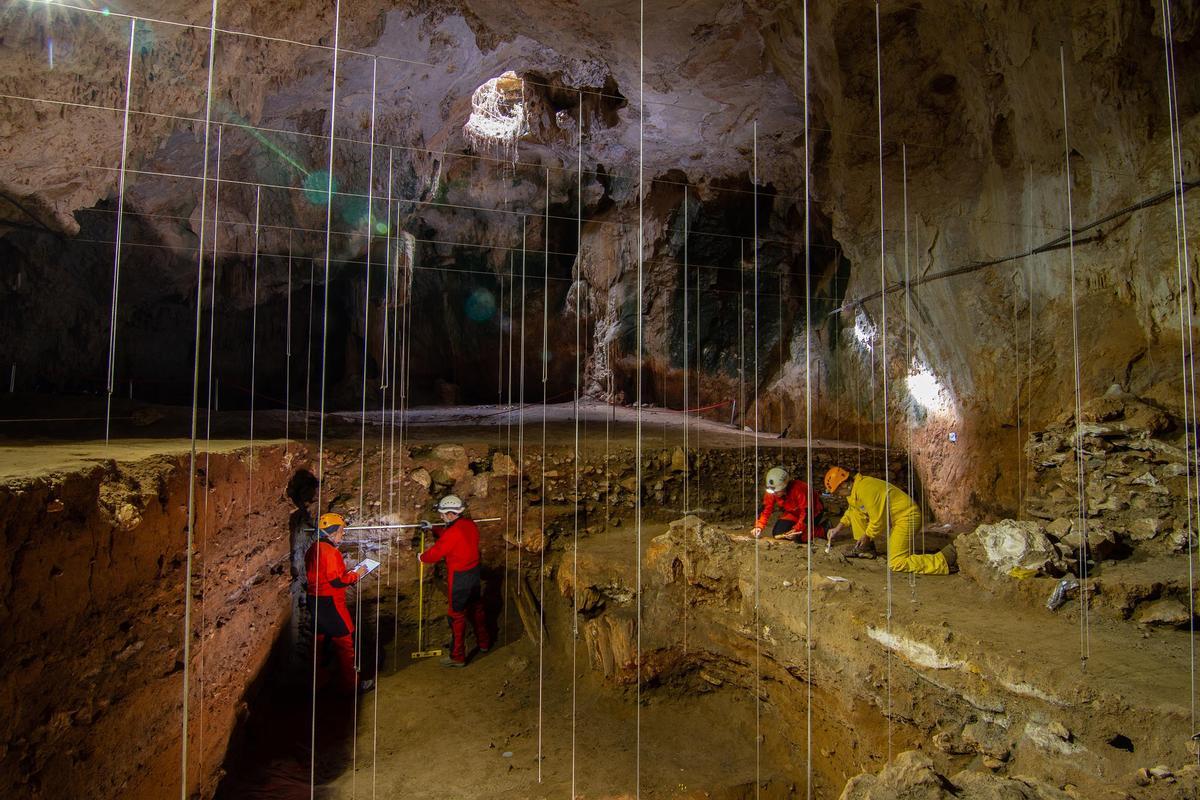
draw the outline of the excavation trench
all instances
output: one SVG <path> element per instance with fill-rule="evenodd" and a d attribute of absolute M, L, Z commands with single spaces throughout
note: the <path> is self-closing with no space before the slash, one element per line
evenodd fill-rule
<path fill-rule="evenodd" d="M 301 622 L 281 638 L 267 678 L 235 737 L 217 797 L 305 797 L 312 779 L 320 796 L 490 797 L 620 796 L 641 791 L 648 796 L 755 797 L 792 797 L 805 791 L 808 689 L 804 659 L 771 653 L 781 637 L 791 644 L 804 635 L 790 608 L 755 637 L 751 544 L 705 540 L 715 567 L 699 566 L 664 547 L 678 531 L 686 481 L 688 504 L 742 532 L 756 500 L 744 491 L 741 476 L 753 474 L 753 452 L 731 446 L 697 449 L 689 456 L 660 442 L 643 450 L 642 629 L 641 688 L 637 668 L 637 565 L 633 452 L 625 430 L 580 455 L 580 516 L 575 525 L 573 448 L 555 442 L 571 431 L 550 429 L 547 457 L 527 445 L 523 464 L 460 431 L 455 444 L 433 444 L 428 429 L 406 445 L 402 468 L 419 479 L 391 497 L 364 500 L 380 504 L 379 520 L 413 520 L 440 487 L 469 495 L 473 516 L 503 519 L 482 526 L 486 596 L 499 646 L 461 671 L 442 668 L 436 659 L 413 659 L 413 651 L 441 646 L 446 639 L 444 581 L 439 570 L 427 580 L 421 642 L 413 533 L 361 534 L 349 547 L 384 562 L 378 578 L 353 596 L 364 674 L 378 677 L 377 691 L 355 700 L 334 695 L 320 680 L 316 695 L 316 759 L 311 759 L 313 662 Z M 848 776 L 886 757 L 888 726 L 878 707 L 829 683 L 813 689 L 812 735 L 826 755 L 815 754 L 812 781 L 818 796 L 836 796 Z M 349 483 L 333 493 L 354 498 L 359 453 L 335 448 L 326 458 Z M 803 557 L 801 545 L 762 544 L 761 557 L 793 570 Z M 917 741 L 915 730 L 897 722 L 891 732 L 897 748 Z M 791 447 L 772 457 L 798 469 L 805 451 Z M 376 464 L 367 459 L 365 485 L 377 488 Z M 853 458 L 877 467 L 875 454 L 854 449 Z M 527 509 L 517 532 L 517 504 Z M 835 455 L 822 449 L 818 466 Z"/>
<path fill-rule="evenodd" d="M 355 700 L 317 689 L 315 786 L 318 797 L 403 796 L 417 798 L 557 797 L 565 794 L 588 798 L 631 796 L 639 789 L 647 797 L 755 797 L 780 798 L 804 796 L 807 689 L 801 666 L 775 662 L 767 653 L 756 667 L 752 631 L 715 621 L 701 605 L 692 611 L 685 651 L 680 611 L 661 597 L 643 609 L 647 648 L 640 697 L 636 683 L 636 649 L 627 609 L 616 599 L 630 596 L 632 587 L 606 581 L 608 608 L 591 606 L 573 636 L 574 597 L 564 597 L 558 576 L 569 553 L 547 560 L 545 585 L 540 587 L 537 556 L 520 572 L 510 563 L 508 607 L 502 599 L 503 566 L 491 566 L 486 577 L 491 615 L 500 641 L 489 654 L 475 654 L 466 670 L 446 670 L 436 658 L 412 659 L 418 646 L 414 587 L 403 586 L 398 603 L 385 584 L 380 599 L 368 596 L 359 607 L 365 673 L 378 676 L 378 690 Z M 269 676 L 237 735 L 217 798 L 301 798 L 309 795 L 312 662 L 282 641 Z M 848 775 L 887 752 L 887 724 L 879 709 L 862 700 L 839 697 L 837 687 L 816 687 L 813 693 L 813 740 L 822 743 L 813 763 L 816 797 L 836 797 Z M 632 564 L 634 530 L 628 526 L 582 540 L 579 548 L 595 548 L 591 561 L 619 571 Z M 429 580 L 424 648 L 443 646 L 447 638 L 440 575 Z M 892 734 L 897 748 L 907 749 L 919 738 L 913 729 L 897 723 Z M 544 636 L 537 642 L 538 591 L 544 591 Z M 648 537 L 666 530 L 659 524 L 645 526 Z M 658 638 L 671 631 L 674 643 Z"/>
<path fill-rule="evenodd" d="M 805 796 L 810 772 L 814 797 L 837 797 L 848 779 L 917 746 L 935 757 L 938 770 L 1030 775 L 1095 791 L 1144 764 L 1187 761 L 1187 631 L 1143 629 L 1134 650 L 1128 610 L 1178 584 L 1155 559 L 1103 569 L 1093 611 L 1087 680 L 1079 680 L 1078 604 L 1050 613 L 1043 606 L 1053 578 L 992 582 L 968 559 L 961 577 L 889 578 L 880 561 L 857 561 L 790 543 L 744 540 L 753 509 L 754 452 L 735 436 L 681 448 L 677 431 L 647 427 L 642 445 L 642 526 L 637 530 L 635 452 L 629 428 L 616 423 L 607 438 L 579 451 L 578 525 L 571 426 L 549 425 L 545 458 L 539 445 L 509 450 L 504 427 L 414 426 L 396 448 L 361 447 L 354 430 L 334 422 L 325 455 L 321 504 L 378 523 L 411 522 L 447 490 L 464 495 L 477 518 L 501 517 L 482 526 L 488 605 L 499 646 L 460 672 L 410 654 L 445 641 L 443 578 L 430 574 L 420 607 L 412 535 L 359 533 L 345 548 L 351 560 L 370 554 L 385 564 L 357 598 L 363 671 L 379 678 L 377 691 L 353 702 L 317 684 L 313 759 L 313 664 L 292 575 L 307 543 L 303 522 L 315 509 L 313 453 L 293 444 L 217 442 L 197 460 L 189 689 L 189 795 L 200 797 L 306 797 L 312 784 L 322 797 L 586 797 L 751 797 Z M 188 442 L 146 440 L 119 446 L 41 446 L 36 463 L 12 448 L 0 495 L 6 541 L 1 630 L 6 651 L 27 654 L 0 670 L 5 732 L 3 784 L 15 795 L 156 797 L 179 782 Z M 829 445 L 814 450 L 815 471 L 836 460 L 882 475 L 877 452 Z M 769 456 L 802 474 L 806 451 L 787 445 Z M 958 538 L 960 555 L 974 559 L 968 539 Z"/>

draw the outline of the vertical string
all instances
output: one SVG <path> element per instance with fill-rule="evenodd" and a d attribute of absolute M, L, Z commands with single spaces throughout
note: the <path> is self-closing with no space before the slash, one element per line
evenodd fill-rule
<path fill-rule="evenodd" d="M 574 517 L 572 560 L 572 677 L 571 700 L 571 798 L 576 798 L 576 756 L 577 746 L 576 729 L 577 707 L 577 656 L 579 632 L 579 604 L 578 573 L 580 466 L 579 438 L 581 385 L 580 365 L 581 359 L 581 337 L 580 322 L 583 302 L 582 237 L 582 147 L 584 116 L 583 109 L 583 95 L 581 90 L 578 97 L 577 158 L 577 187 L 576 252 L 574 281 L 575 295 L 575 381 L 574 404 L 574 483 L 573 491 Z"/>
<path fill-rule="evenodd" d="M 876 66 L 879 161 L 880 234 L 881 336 L 881 375 L 883 442 L 883 477 L 885 481 L 885 518 L 890 521 L 890 495 L 888 409 L 888 382 L 887 368 L 888 362 L 885 242 L 886 238 L 883 160 L 883 132 L 880 26 L 880 8 L 876 1 Z M 887 631 L 890 638 L 893 612 L 892 597 L 892 576 L 889 532 L 885 543 L 886 561 L 885 567 L 887 595 L 886 622 Z M 887 684 L 888 760 L 892 759 L 892 666 L 891 649 L 887 648 Z"/>
<path fill-rule="evenodd" d="M 261 185 L 256 187 L 255 199 L 254 247 L 253 256 L 251 349 L 249 415 L 249 442 L 247 523 L 253 506 L 253 484 L 255 447 L 254 424 L 256 386 L 257 322 L 257 298 L 259 266 Z"/>
<path fill-rule="evenodd" d="M 119 300 L 119 290 L 123 232 L 123 214 L 124 206 L 131 90 L 132 84 L 133 58 L 137 20 L 131 17 L 125 86 L 125 100 L 123 114 L 122 134 L 117 193 L 116 228 L 114 252 L 107 381 L 107 395 L 105 415 L 105 444 L 109 443 L 110 431 L 112 398 L 115 380 L 115 358 Z"/>
<path fill-rule="evenodd" d="M 374 673 L 376 683 L 373 701 L 373 715 L 374 725 L 372 749 L 372 798 L 376 796 L 377 786 L 379 697 L 379 669 L 381 662 L 379 651 L 380 640 L 379 601 L 378 593 L 382 591 L 382 579 L 376 578 L 380 583 L 377 593 L 376 643 Z M 394 150 L 388 147 L 388 158 L 387 199 L 385 207 L 385 274 L 390 267 L 392 255 L 393 224 L 392 217 L 392 192 L 394 172 Z M 371 259 L 367 260 L 367 281 L 365 289 L 363 378 L 363 458 L 365 463 L 366 380 L 367 366 L 367 343 L 370 339 L 369 316 L 370 280 Z M 393 582 L 393 633 L 394 663 L 398 663 L 399 653 L 399 579 Z M 389 573 L 397 573 L 400 560 L 399 545 L 399 531 L 389 535 L 389 553 L 394 555 Z M 369 237 L 373 235 L 373 196 L 369 214 Z M 373 179 L 374 127 L 372 123 L 372 137 L 371 166 Z M 373 65 L 373 101 L 374 93 L 375 61 Z M 364 510 L 360 498 L 360 512 Z M 360 484 L 365 483 L 365 475 Z M 386 308 L 386 292 L 384 302 Z"/>
<path fill-rule="evenodd" d="M 803 34 L 804 213 L 805 345 L 805 428 L 806 474 L 808 485 L 813 486 L 812 412 L 811 362 L 811 316 L 812 306 L 810 230 L 810 162 L 808 32 L 808 1 L 804 0 L 802 28 Z M 808 528 L 810 532 L 806 546 L 806 617 L 805 640 L 806 664 L 806 707 L 805 714 L 806 736 L 805 791 L 806 800 L 813 799 L 813 688 L 812 640 L 813 636 L 812 594 L 813 575 L 812 571 L 813 553 L 814 510 L 812 503 L 808 503 Z"/>
<path fill-rule="evenodd" d="M 212 414 L 215 406 L 213 377 L 216 295 L 219 274 L 218 259 L 219 221 L 223 126 L 217 126 L 217 135 L 213 225 L 212 232 L 212 278 L 210 288 L 210 308 L 208 334 L 208 353 L 205 425 L 204 484 L 203 516 L 200 547 L 201 555 L 201 631 L 207 623 L 207 549 L 210 520 L 209 507 L 211 480 L 211 444 Z M 204 702 L 206 683 L 206 652 L 202 647 L 199 656 L 199 698 L 201 702 L 199 714 L 201 751 L 199 767 L 203 770 L 203 749 L 206 709 Z"/>
<path fill-rule="evenodd" d="M 340 0 L 335 0 L 334 34 L 332 58 L 332 69 L 327 183 L 326 188 L 326 217 L 324 255 L 324 275 L 321 344 L 321 372 L 319 404 L 317 470 L 317 514 L 323 510 L 325 409 L 327 372 L 326 353 L 328 334 L 328 320 L 334 161 L 336 137 L 336 115 L 339 37 L 340 33 Z M 315 800 L 316 725 L 318 648 L 314 646 L 312 684 L 312 708 L 310 754 L 310 799 Z M 317 620 L 319 604 L 314 604 L 314 643 L 316 642 Z"/>
<path fill-rule="evenodd" d="M 759 264 L 758 223 L 757 120 L 754 120 L 752 129 L 753 165 L 752 193 L 753 211 L 752 251 L 753 259 L 753 312 L 754 368 L 753 378 L 754 392 L 754 465 L 753 474 L 756 488 L 760 473 L 759 434 L 759 338 L 758 334 Z M 754 538 L 755 621 L 755 722 L 756 726 L 755 747 L 755 797 L 759 798 L 761 791 L 761 634 L 760 609 L 760 537 Z"/>
<path fill-rule="evenodd" d="M 203 251 L 206 217 L 209 147 L 212 111 L 212 91 L 215 59 L 216 27 L 218 0 L 212 0 L 209 31 L 209 47 L 205 104 L 204 140 L 201 187 L 200 229 L 197 250 L 197 302 L 196 306 L 192 398 L 186 538 L 186 557 L 184 583 L 183 664 L 181 724 L 182 725 L 180 794 L 181 800 L 188 800 L 189 706 L 189 688 L 191 645 L 191 590 L 195 511 L 195 489 L 202 316 L 203 260 Z"/>
<path fill-rule="evenodd" d="M 1197 731 L 1197 707 L 1194 586 L 1195 578 L 1192 499 L 1195 486 L 1192 471 L 1195 429 L 1195 384 L 1194 373 L 1189 377 L 1189 364 L 1194 365 L 1190 358 L 1192 352 L 1192 311 L 1190 265 L 1187 248 L 1186 208 L 1183 197 L 1183 168 L 1181 135 L 1177 104 L 1170 4 L 1162 0 L 1164 53 L 1167 84 L 1169 127 L 1176 236 L 1176 258 L 1179 289 L 1181 366 L 1185 446 L 1184 451 L 1187 500 L 1186 536 L 1187 540 L 1189 595 L 1189 697 L 1190 719 L 1189 740 Z M 1195 758 L 1200 765 L 1200 751 Z"/>
<path fill-rule="evenodd" d="M 902 197 L 903 233 L 904 308 L 905 374 L 913 368 L 912 321 L 912 312 L 909 251 L 909 219 L 907 185 L 907 154 L 906 143 L 902 143 Z M 907 459 L 906 489 L 908 497 L 913 498 L 916 493 L 914 487 L 913 445 L 915 433 L 915 424 L 911 414 L 906 412 L 905 418 Z M 910 602 L 915 603 L 917 598 L 917 586 L 916 573 L 912 572 L 908 577 L 911 592 Z M 921 518 L 920 522 L 921 552 L 925 552 L 924 543 L 924 507 L 922 503 L 920 510 Z"/>
<path fill-rule="evenodd" d="M 639 79 L 638 120 L 638 216 L 636 354 L 637 373 L 635 390 L 636 398 L 635 446 L 636 518 L 635 527 L 637 656 L 635 790 L 635 799 L 640 800 L 641 776 L 642 621 L 642 506 L 643 502 L 642 425 L 644 347 L 644 291 L 643 280 L 644 258 L 644 130 L 645 126 L 644 81 L 644 45 L 645 41 L 644 0 L 639 0 Z"/>
<path fill-rule="evenodd" d="M 292 231 L 289 227 L 288 234 L 287 269 L 286 327 L 285 346 L 285 391 L 283 396 L 285 407 L 284 421 L 285 425 L 285 455 L 290 453 L 290 386 L 292 355 Z"/>
<path fill-rule="evenodd" d="M 373 232 L 373 205 L 376 103 L 377 59 L 372 59 L 371 100 L 369 127 L 368 192 L 364 273 L 363 317 L 363 344 L 360 364 L 361 380 L 360 459 L 358 502 L 358 513 L 361 520 L 366 521 L 366 510 L 364 506 L 365 478 L 366 400 L 369 321 L 370 280 Z M 351 798 L 356 797 L 357 787 L 358 703 L 354 701 L 352 711 L 352 743 Z M 376 762 L 375 758 L 378 726 L 377 712 L 373 719 L 374 725 L 372 747 L 372 798 L 375 793 Z M 355 636 L 356 669 L 362 670 L 362 636 Z M 379 633 L 379 592 L 382 584 L 377 581 L 375 640 L 377 652 Z M 356 608 L 356 629 L 361 611 L 362 590 L 357 584 L 355 588 Z M 383 535 L 383 531 L 375 531 L 377 537 Z M 378 692 L 374 692 L 376 704 Z"/>
<path fill-rule="evenodd" d="M 1060 45 L 1060 72 L 1062 85 L 1064 146 L 1070 274 L 1070 293 L 1072 318 L 1073 367 L 1076 435 L 1075 448 L 1077 473 L 1076 480 L 1078 512 L 1077 521 L 1080 527 L 1080 546 L 1078 560 L 1080 580 L 1080 661 L 1081 671 L 1086 671 L 1087 663 L 1090 654 L 1088 572 L 1088 531 L 1085 491 L 1085 465 L 1082 436 L 1081 371 L 1079 351 L 1078 310 L 1074 248 L 1072 185 L 1068 117 L 1068 104 L 1065 65 L 1065 49 Z"/>
<path fill-rule="evenodd" d="M 549 237 L 550 171 L 548 166 L 545 172 L 545 192 L 543 238 L 544 249 L 543 278 L 543 333 L 541 349 L 542 374 L 541 379 L 543 391 L 542 407 L 541 454 L 541 493 L 539 526 L 542 540 L 539 549 L 539 627 L 538 648 L 539 664 L 538 687 L 538 782 L 542 783 L 543 743 L 544 646 L 544 593 L 546 534 L 545 529 L 547 438 L 546 434 L 547 418 L 549 341 L 548 343 L 549 269 Z"/>
<path fill-rule="evenodd" d="M 690 339 L 688 335 L 689 323 L 689 256 L 688 243 L 689 223 L 688 184 L 685 177 L 683 201 L 683 280 L 684 294 L 683 307 L 684 317 L 682 343 L 683 355 L 683 379 L 684 443 L 684 495 L 683 512 L 686 517 L 691 513 L 689 489 L 691 476 L 690 421 L 691 416 L 689 390 L 690 379 L 689 362 Z M 686 574 L 682 583 L 682 648 L 685 655 L 688 651 L 688 580 Z M 688 564 L 688 538 L 685 527 L 683 538 L 683 563 Z"/>
<path fill-rule="evenodd" d="M 513 321 L 515 310 L 514 300 L 516 291 L 514 254 L 510 250 L 509 279 L 508 340 L 507 375 L 507 405 L 508 413 L 504 415 L 507 425 L 506 453 L 511 461 L 512 448 L 513 398 L 513 346 L 514 340 Z M 503 587 L 503 600 L 504 641 L 507 642 L 509 603 L 508 597 L 510 588 L 509 584 L 510 566 L 509 548 L 506 540 L 504 550 L 505 560 L 505 571 Z M 505 531 L 506 539 L 512 534 L 511 516 L 512 482 L 506 479 L 505 494 Z"/>
<path fill-rule="evenodd" d="M 372 64 L 369 159 L 368 164 L 368 204 L 364 274 L 363 315 L 363 342 L 361 360 L 361 414 L 360 437 L 360 465 L 358 503 L 359 514 L 365 520 L 366 510 L 364 506 L 367 381 L 370 333 L 369 318 L 373 233 L 373 206 L 376 104 L 377 59 L 373 59 Z M 389 227 L 385 257 L 390 256 L 390 201 L 387 216 Z M 389 187 L 391 182 L 393 162 L 391 148 L 388 151 Z"/>
<path fill-rule="evenodd" d="M 517 536 L 516 592 L 520 596 L 524 581 L 522 570 L 522 558 L 524 526 L 524 455 L 525 383 L 526 329 L 526 288 L 527 266 L 526 250 L 527 236 L 527 217 L 522 214 L 521 291 L 520 362 L 518 378 L 519 384 L 518 408 L 518 493 L 516 506 L 517 522 Z"/>

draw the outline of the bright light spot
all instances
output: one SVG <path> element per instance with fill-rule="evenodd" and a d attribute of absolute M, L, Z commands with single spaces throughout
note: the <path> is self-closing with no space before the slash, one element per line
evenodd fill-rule
<path fill-rule="evenodd" d="M 876 327 L 867 316 L 860 307 L 856 313 L 854 332 L 854 336 L 857 343 L 864 348 L 870 348 L 873 344 L 876 333 Z"/>
<path fill-rule="evenodd" d="M 526 132 L 524 82 L 515 72 L 509 71 L 478 86 L 472 97 L 472 112 L 463 129 L 464 136 L 475 151 L 481 150 L 499 152 L 515 160 L 517 140 Z"/>
<path fill-rule="evenodd" d="M 951 407 L 949 393 L 928 366 L 921 364 L 914 364 L 906 380 L 906 385 L 912 399 L 930 413 L 944 413 L 949 411 Z"/>

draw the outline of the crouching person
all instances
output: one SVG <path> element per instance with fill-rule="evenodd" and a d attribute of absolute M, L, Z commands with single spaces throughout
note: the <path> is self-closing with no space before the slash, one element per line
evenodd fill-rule
<path fill-rule="evenodd" d="M 874 554 L 876 540 L 884 531 L 888 531 L 886 542 L 888 566 L 892 571 L 932 575 L 944 575 L 957 571 L 957 557 L 952 544 L 933 554 L 915 554 L 913 542 L 921 524 L 921 510 L 906 493 L 883 480 L 859 474 L 853 476 L 844 468 L 835 465 L 827 471 L 823 482 L 827 491 L 847 499 L 848 506 L 838 525 L 828 531 L 829 544 L 848 526 L 856 543 L 851 555 L 870 556 Z"/>

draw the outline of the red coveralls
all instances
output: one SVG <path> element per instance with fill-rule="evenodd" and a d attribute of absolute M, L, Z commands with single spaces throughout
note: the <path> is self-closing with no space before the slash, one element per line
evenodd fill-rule
<path fill-rule="evenodd" d="M 422 562 L 432 565 L 444 558 L 447 564 L 449 609 L 448 619 L 453 637 L 451 659 L 462 664 L 466 662 L 465 636 L 468 617 L 473 627 L 477 643 L 481 651 L 490 650 L 490 639 L 487 629 L 485 611 L 482 600 L 480 572 L 479 531 L 474 521 L 460 516 L 445 528 L 435 544 L 419 556 Z"/>
<path fill-rule="evenodd" d="M 768 521 L 777 504 L 782 508 L 781 516 L 771 533 L 773 537 L 796 530 L 801 532 L 800 541 L 807 542 L 808 509 L 807 504 L 811 493 L 808 487 L 802 480 L 791 480 L 781 494 L 764 493 L 763 508 L 755 526 L 765 530 Z M 815 524 L 816 518 L 823 512 L 823 506 L 819 498 L 812 495 L 815 538 L 826 538 L 825 528 Z"/>
<path fill-rule="evenodd" d="M 342 554 L 332 542 L 322 536 L 310 546 L 305 556 L 307 588 L 316 630 L 315 645 L 319 650 L 328 638 L 334 649 L 339 668 L 338 685 L 341 690 L 351 694 L 357 690 L 357 673 L 355 669 L 354 624 L 345 602 L 346 588 L 358 581 L 358 574 L 347 569 Z"/>

